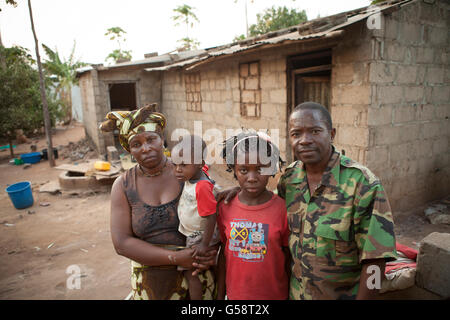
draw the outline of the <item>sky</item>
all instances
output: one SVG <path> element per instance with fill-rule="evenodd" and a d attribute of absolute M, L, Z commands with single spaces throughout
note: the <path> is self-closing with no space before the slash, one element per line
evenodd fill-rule
<path fill-rule="evenodd" d="M 38 41 L 57 51 L 63 60 L 68 58 L 76 41 L 75 58 L 86 63 L 105 63 L 106 56 L 118 47 L 117 42 L 110 40 L 104 34 L 109 27 L 120 27 L 126 31 L 126 40 L 122 45 L 122 49 L 131 51 L 133 60 L 143 59 L 145 53 L 156 52 L 161 55 L 177 48 L 177 41 L 186 36 L 186 26 L 176 26 L 171 17 L 175 15 L 173 9 L 180 5 L 189 4 L 199 20 L 189 32 L 189 37 L 195 38 L 200 44 L 199 48 L 208 48 L 231 43 L 236 35 L 246 34 L 245 1 L 247 1 L 247 12 L 249 25 L 256 23 L 256 15 L 273 6 L 285 6 L 306 11 L 308 20 L 371 5 L 370 0 L 236 0 L 120 0 L 31 0 L 33 15 Z M 5 4 L 5 0 L 0 0 L 0 32 L 3 45 L 7 47 L 17 45 L 30 49 L 30 53 L 35 57 L 35 45 L 31 29 L 27 0 L 16 0 L 19 6 L 15 7 Z M 45 61 L 45 54 L 40 46 L 40 57 Z"/>

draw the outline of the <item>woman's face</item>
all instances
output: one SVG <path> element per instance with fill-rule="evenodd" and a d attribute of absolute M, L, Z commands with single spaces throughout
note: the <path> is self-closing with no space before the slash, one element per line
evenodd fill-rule
<path fill-rule="evenodd" d="M 148 168 L 152 168 L 157 166 L 161 161 L 163 157 L 163 141 L 158 133 L 146 131 L 148 132 L 143 132 L 136 135 L 131 139 L 129 143 L 130 149 L 131 154 L 141 166 Z"/>

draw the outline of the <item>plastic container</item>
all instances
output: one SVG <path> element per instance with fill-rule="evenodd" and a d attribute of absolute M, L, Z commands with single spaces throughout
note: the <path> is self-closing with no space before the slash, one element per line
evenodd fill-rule
<path fill-rule="evenodd" d="M 94 164 L 94 168 L 97 170 L 103 171 L 107 171 L 110 170 L 111 166 L 112 165 L 108 162 L 102 161 L 96 161 Z"/>
<path fill-rule="evenodd" d="M 42 159 L 47 160 L 48 160 L 48 156 L 47 151 L 49 149 L 43 149 L 42 152 Z M 58 159 L 58 152 L 57 148 L 54 147 L 53 149 L 54 159 Z"/>
<path fill-rule="evenodd" d="M 29 207 L 33 205 L 34 201 L 32 193 L 31 184 L 28 180 L 24 182 L 19 182 L 14 184 L 7 187 L 6 190 L 13 204 L 16 209 L 23 209 Z"/>
<path fill-rule="evenodd" d="M 19 157 L 23 160 L 24 163 L 28 163 L 32 164 L 37 163 L 41 160 L 41 153 L 39 152 L 32 152 L 34 153 L 29 153 L 23 154 Z"/>
<path fill-rule="evenodd" d="M 16 158 L 12 160 L 14 165 L 20 165 L 24 164 L 24 161 L 23 160 L 19 158 Z"/>

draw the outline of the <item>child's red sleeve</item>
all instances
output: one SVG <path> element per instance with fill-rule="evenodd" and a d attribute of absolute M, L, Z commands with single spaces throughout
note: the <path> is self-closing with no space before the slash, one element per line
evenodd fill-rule
<path fill-rule="evenodd" d="M 203 217 L 216 213 L 216 209 L 217 203 L 214 196 L 213 191 L 213 184 L 206 180 L 201 180 L 196 183 L 196 193 L 197 207 L 199 215 Z"/>

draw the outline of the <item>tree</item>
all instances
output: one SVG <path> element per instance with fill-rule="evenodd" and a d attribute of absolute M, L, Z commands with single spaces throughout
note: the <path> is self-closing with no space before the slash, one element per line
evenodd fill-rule
<path fill-rule="evenodd" d="M 17 7 L 17 2 L 14 0 L 6 0 L 6 4 L 9 4 L 15 7 Z M 4 45 L 3 44 L 1 38 L 1 32 L 0 34 L 0 46 Z M 0 7 L 0 12 L 2 11 Z"/>
<path fill-rule="evenodd" d="M 236 36 L 233 38 L 233 42 L 237 42 L 243 40 L 247 39 L 245 38 L 247 37 L 243 34 Z"/>
<path fill-rule="evenodd" d="M 265 9 L 263 13 L 257 14 L 257 23 L 250 26 L 249 30 L 250 32 L 250 36 L 255 36 L 282 29 L 297 25 L 303 22 L 307 21 L 307 16 L 305 10 L 298 11 L 295 9 L 290 9 L 284 6 L 282 7 L 278 7 L 272 6 L 271 8 Z"/>
<path fill-rule="evenodd" d="M 7 140 L 10 146 L 11 157 L 14 157 L 12 143 L 15 137 L 15 129 L 23 129 L 26 134 L 32 133 L 36 129 L 40 128 L 44 125 L 44 121 L 42 109 L 42 102 L 40 94 L 39 73 L 33 67 L 35 62 L 25 48 L 17 47 L 6 48 L 0 45 L 0 56 L 3 62 L 0 66 L 0 106 L 2 117 L 0 117 L 0 137 Z M 54 124 L 59 114 L 58 110 L 59 106 L 58 101 L 49 98 L 49 109 L 51 121 Z M 50 83 L 48 77 L 45 82 L 47 87 Z"/>
<path fill-rule="evenodd" d="M 193 27 L 195 21 L 199 22 L 199 20 L 193 11 L 195 8 L 192 7 L 186 4 L 183 4 L 172 10 L 177 14 L 171 17 L 175 21 L 175 25 L 178 26 L 183 22 L 186 26 L 186 37 L 183 38 L 177 41 L 183 45 L 177 50 L 182 51 L 196 49 L 200 43 L 196 39 L 192 38 L 189 38 L 189 28 Z"/>
<path fill-rule="evenodd" d="M 78 82 L 76 76 L 76 70 L 81 67 L 87 65 L 86 63 L 75 60 L 74 55 L 76 45 L 75 41 L 69 58 L 62 61 L 57 50 L 54 51 L 44 44 L 42 45 L 48 57 L 48 59 L 44 61 L 43 66 L 45 71 L 49 74 L 55 76 L 54 82 L 56 83 L 55 92 L 63 102 L 65 116 L 64 117 L 65 123 L 70 123 L 72 116 L 72 109 L 71 90 L 72 86 Z"/>
<path fill-rule="evenodd" d="M 44 124 L 48 149 L 48 159 L 50 167 L 54 167 L 55 163 L 53 155 L 53 147 L 51 135 L 51 121 L 49 112 L 48 107 L 48 103 L 45 88 L 44 79 L 40 57 L 38 40 L 36 35 L 32 13 L 31 0 L 28 0 L 29 13 L 31 26 L 35 42 L 36 58 L 39 74 L 40 91 L 41 93 L 42 103 L 44 118 Z"/>
<path fill-rule="evenodd" d="M 249 33 L 248 18 L 247 4 L 247 0 L 244 0 L 245 15 L 246 23 L 246 36 L 245 36 L 242 34 L 239 36 L 237 36 L 235 37 L 235 41 L 241 40 L 245 39 L 245 37 L 249 37 Z M 238 0 L 234 0 L 234 1 L 236 4 Z M 253 3 L 253 0 L 251 0 L 251 3 Z"/>
<path fill-rule="evenodd" d="M 126 33 L 122 28 L 118 27 L 112 27 L 108 29 L 104 36 L 108 36 L 111 40 L 117 40 L 117 45 L 118 43 L 119 48 L 114 50 L 106 57 L 105 62 L 109 59 L 111 59 L 116 63 L 123 61 L 128 61 L 132 59 L 131 51 L 129 50 L 123 50 L 121 45 L 121 41 L 124 42 L 126 41 L 125 35 Z"/>

